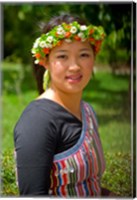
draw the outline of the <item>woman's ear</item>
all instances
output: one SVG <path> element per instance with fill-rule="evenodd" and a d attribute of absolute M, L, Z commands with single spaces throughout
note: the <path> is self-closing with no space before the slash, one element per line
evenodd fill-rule
<path fill-rule="evenodd" d="M 48 62 L 46 58 L 42 58 L 39 63 L 41 65 L 46 69 L 48 69 Z"/>

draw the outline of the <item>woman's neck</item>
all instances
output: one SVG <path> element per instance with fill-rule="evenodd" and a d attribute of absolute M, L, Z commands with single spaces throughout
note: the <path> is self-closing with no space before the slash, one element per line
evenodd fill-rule
<path fill-rule="evenodd" d="M 80 107 L 82 94 L 81 93 L 73 94 L 67 93 L 60 91 L 57 92 L 53 90 L 51 88 L 49 89 L 40 96 L 39 98 L 46 98 L 52 100 L 56 102 L 62 106 L 67 110 L 77 117 L 80 120 L 82 120 L 82 116 Z"/>

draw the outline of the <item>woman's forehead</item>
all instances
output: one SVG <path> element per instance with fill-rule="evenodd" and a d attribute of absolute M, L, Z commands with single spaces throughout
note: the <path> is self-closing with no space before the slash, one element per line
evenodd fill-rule
<path fill-rule="evenodd" d="M 60 46 L 57 46 L 50 51 L 52 51 L 56 52 L 61 51 L 74 51 L 74 49 L 77 50 L 90 50 L 91 48 L 91 46 L 89 42 L 87 41 L 81 42 L 83 41 L 73 41 L 69 43 L 65 41 L 64 40 Z"/>

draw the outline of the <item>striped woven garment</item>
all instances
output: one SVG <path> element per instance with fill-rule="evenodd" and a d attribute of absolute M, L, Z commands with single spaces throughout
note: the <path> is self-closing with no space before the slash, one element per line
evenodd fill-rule
<path fill-rule="evenodd" d="M 96 197 L 101 195 L 101 190 L 100 183 L 101 177 L 105 169 L 105 164 L 102 147 L 100 139 L 97 128 L 97 121 L 94 112 L 92 108 L 88 103 L 82 102 L 82 130 L 81 135 L 77 143 L 71 148 L 61 153 L 55 155 L 54 158 L 53 165 L 50 176 L 51 182 L 49 193 L 49 195 L 64 197 L 85 197 L 92 196 Z"/>

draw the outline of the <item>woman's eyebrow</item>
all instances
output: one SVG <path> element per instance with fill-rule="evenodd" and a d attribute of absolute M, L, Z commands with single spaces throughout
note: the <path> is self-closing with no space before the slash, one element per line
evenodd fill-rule
<path fill-rule="evenodd" d="M 80 51 L 90 51 L 92 49 L 88 48 L 84 48 L 80 49 Z"/>
<path fill-rule="evenodd" d="M 60 49 L 55 51 L 57 52 L 55 53 L 62 52 L 67 52 L 71 50 L 64 49 Z M 87 48 L 83 48 L 78 51 L 90 51 L 92 49 Z"/>
<path fill-rule="evenodd" d="M 56 50 L 55 53 L 62 52 L 68 52 L 68 50 L 62 49 L 58 50 Z"/>

